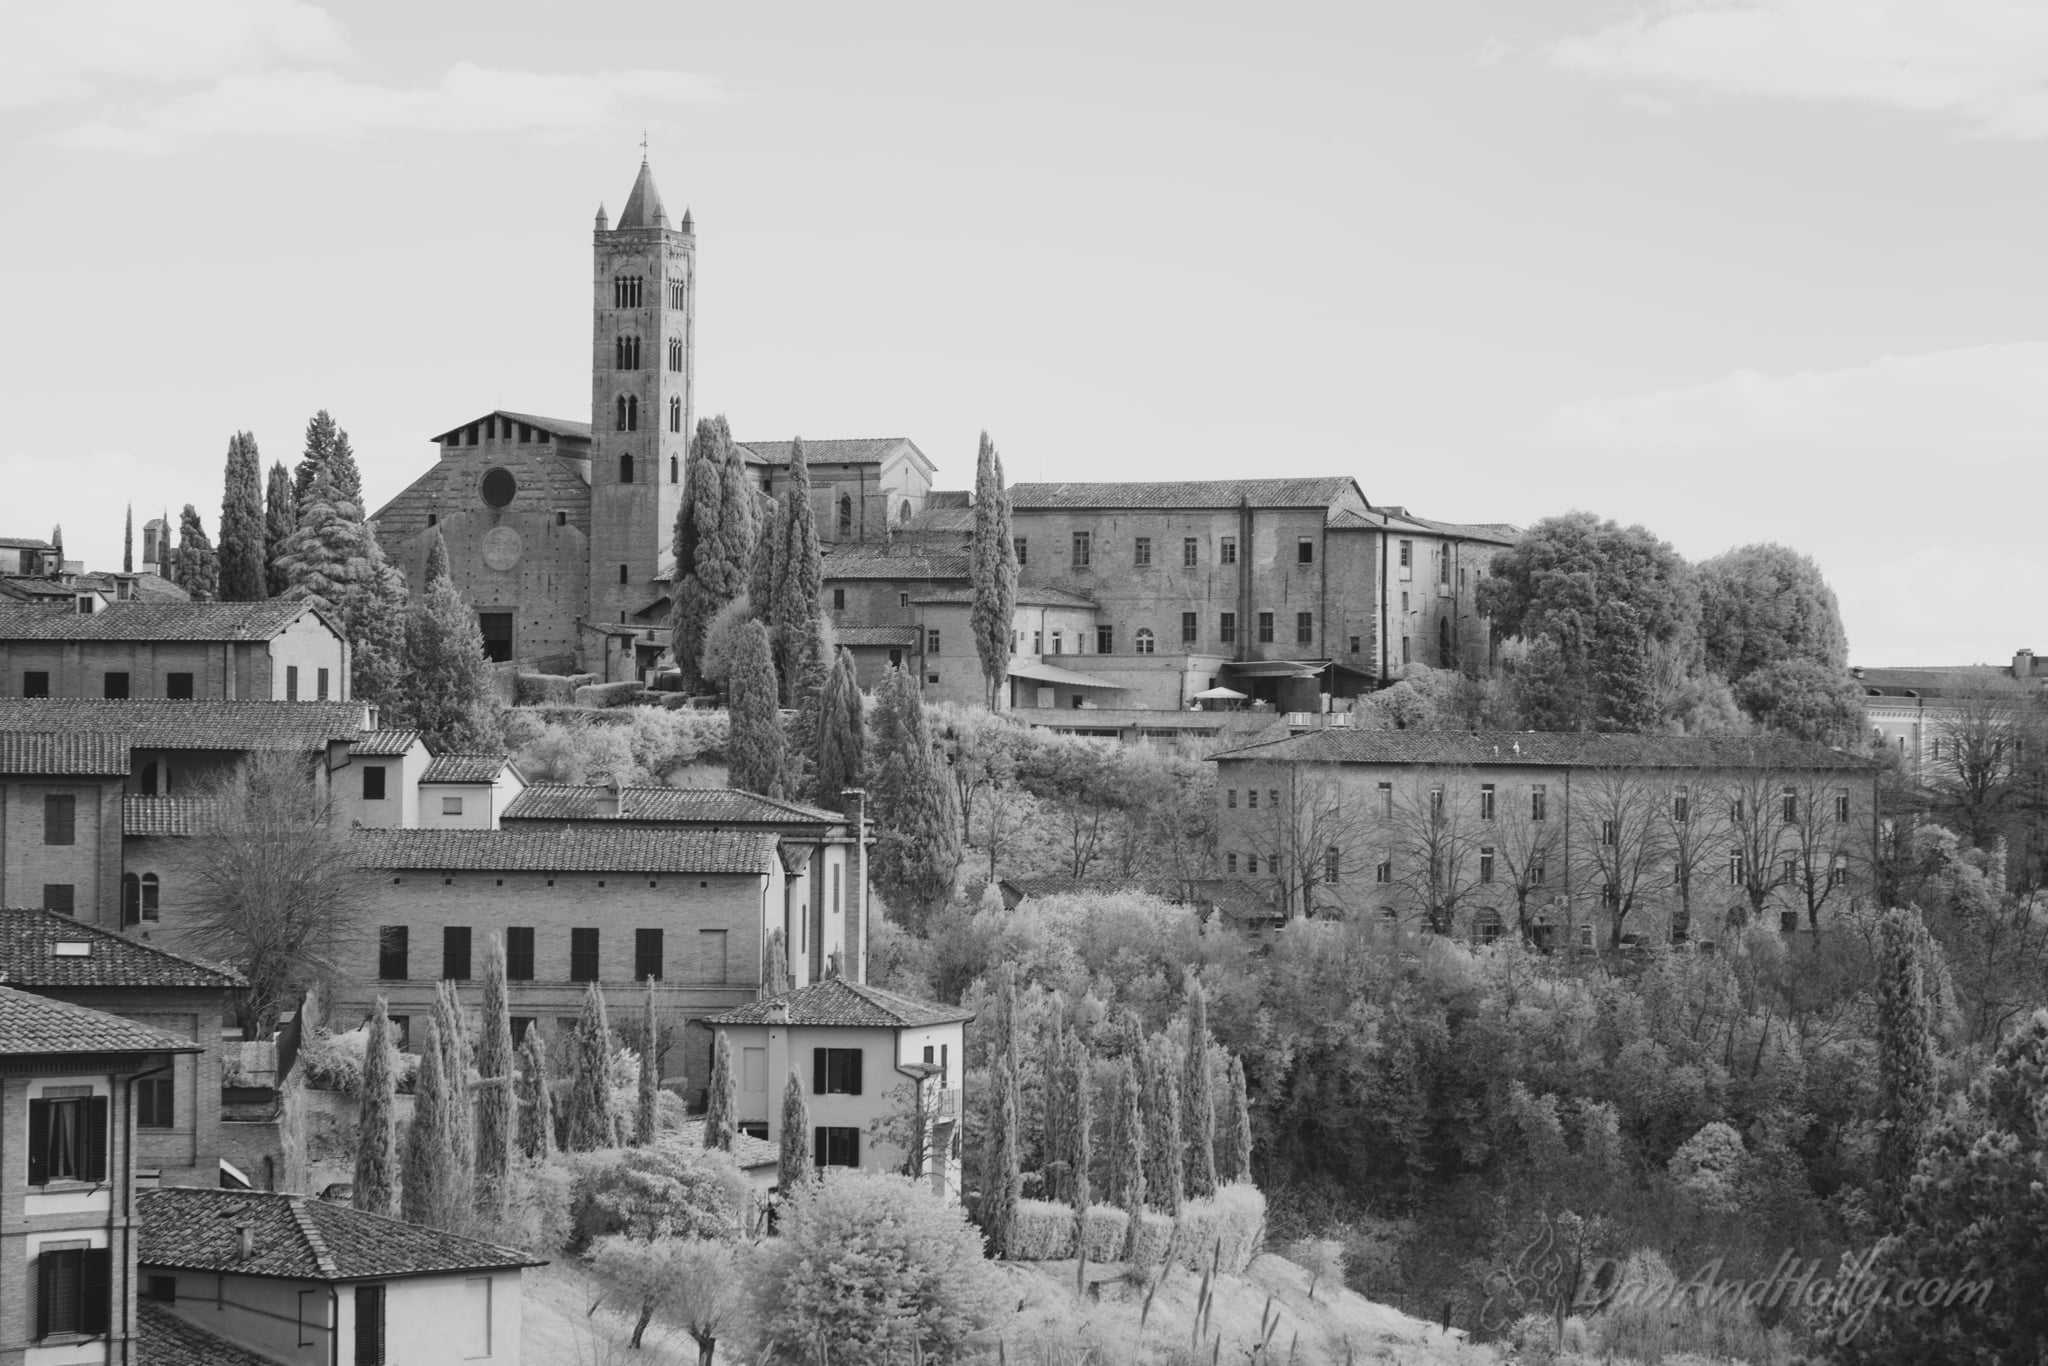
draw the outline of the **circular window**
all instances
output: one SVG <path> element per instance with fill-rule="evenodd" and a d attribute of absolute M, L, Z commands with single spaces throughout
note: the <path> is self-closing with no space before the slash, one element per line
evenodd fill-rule
<path fill-rule="evenodd" d="M 481 484 L 481 493 L 484 500 L 490 507 L 501 508 L 508 506 L 515 496 L 517 489 L 516 480 L 510 471 L 500 467 L 489 470 L 483 477 Z"/>

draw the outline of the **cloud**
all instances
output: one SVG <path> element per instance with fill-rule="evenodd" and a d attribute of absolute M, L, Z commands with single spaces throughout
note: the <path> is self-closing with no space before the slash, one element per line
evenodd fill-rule
<path fill-rule="evenodd" d="M 0 108 L 16 108 L 93 97 L 110 84 L 175 84 L 214 79 L 229 72 L 264 68 L 280 62 L 331 62 L 346 55 L 348 46 L 340 25 L 319 6 L 296 0 L 62 0 L 58 3 L 0 4 Z"/>
<path fill-rule="evenodd" d="M 1559 68 L 1600 79 L 1700 93 L 1862 103 L 1949 116 L 1976 136 L 2021 139 L 2048 138 L 2048 8 L 2036 0 L 1659 0 L 1649 11 L 1589 33 L 1557 40 L 1542 51 Z"/>
<path fill-rule="evenodd" d="M 553 74 L 496 70 L 459 62 L 430 88 L 400 89 L 352 80 L 329 71 L 290 70 L 226 77 L 209 88 L 143 107 L 108 111 L 57 136 L 66 145 L 142 153 L 160 153 L 192 140 L 224 136 L 346 138 L 387 132 L 516 133 L 556 138 L 630 122 L 628 108 L 642 102 L 707 103 L 725 98 L 717 79 L 682 72 L 642 69 L 582 74 Z"/>
<path fill-rule="evenodd" d="M 1746 369 L 1697 385 L 1626 397 L 1585 399 L 1558 407 L 1539 424 L 1539 438 L 1548 445 L 1608 453 L 1715 453 L 1731 457 L 1799 455 L 1962 462 L 1978 466 L 2037 460 L 2048 424 L 2048 343 L 2024 342 L 1882 358 L 1860 366 L 1773 376 Z"/>

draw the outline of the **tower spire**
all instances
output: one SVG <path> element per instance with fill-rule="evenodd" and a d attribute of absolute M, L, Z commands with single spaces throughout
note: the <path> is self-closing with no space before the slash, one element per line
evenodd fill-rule
<path fill-rule="evenodd" d="M 650 164 L 644 159 L 617 224 L 619 229 L 668 229 L 670 225 L 652 175 Z"/>

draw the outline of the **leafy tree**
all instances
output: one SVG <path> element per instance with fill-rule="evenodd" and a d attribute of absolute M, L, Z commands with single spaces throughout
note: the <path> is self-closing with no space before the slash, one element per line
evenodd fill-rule
<path fill-rule="evenodd" d="M 778 1360 L 807 1360 L 816 1353 L 838 1366 L 888 1366 L 912 1360 L 955 1361 L 967 1359 L 971 1337 L 994 1319 L 997 1291 L 975 1234 L 957 1208 L 902 1176 L 847 1172 L 798 1189 L 783 1220 L 781 1236 L 770 1244 L 754 1271 L 756 1316 L 766 1343 Z"/>
<path fill-rule="evenodd" d="M 815 1175 L 810 1121 L 801 1078 L 792 1069 L 785 1088 L 779 1138 L 778 1183 L 785 1197 L 810 1185 Z"/>
<path fill-rule="evenodd" d="M 564 1147 L 570 1151 L 590 1151 L 613 1146 L 617 1141 L 610 1086 L 611 1033 L 603 994 L 595 982 L 588 984 L 582 1011 L 572 1041 L 573 1066 Z"/>
<path fill-rule="evenodd" d="M 401 1213 L 407 1221 L 442 1228 L 454 1228 L 460 1215 L 453 1128 L 455 1100 L 445 1071 L 446 1059 L 438 1022 L 430 1017 L 425 1025 L 415 1089 L 413 1118 L 405 1142 Z"/>
<path fill-rule="evenodd" d="M 1640 906 L 1660 895 L 1669 877 L 1672 853 L 1662 776 L 1650 777 L 1657 771 L 1625 765 L 1593 771 L 1582 780 L 1584 796 L 1575 802 L 1587 823 L 1587 837 L 1576 842 L 1577 880 L 1595 894 L 1609 922 L 1608 946 L 1619 950 L 1631 917 Z"/>
<path fill-rule="evenodd" d="M 1433 934 L 1455 933 L 1460 912 L 1481 886 L 1480 839 L 1488 832 L 1473 803 L 1474 783 L 1458 781 L 1448 774 L 1421 774 L 1395 790 L 1391 828 L 1391 855 L 1394 877 Z"/>
<path fill-rule="evenodd" d="M 387 1003 L 380 995 L 368 1022 L 360 1098 L 352 1206 L 356 1209 L 387 1216 L 395 1214 L 398 1171 L 394 1050 L 390 1044 Z"/>
<path fill-rule="evenodd" d="M 1554 723 L 1544 728 L 1642 732 L 1661 729 L 1668 719 L 1659 711 L 1656 685 L 1660 655 L 1668 653 L 1689 664 L 1699 653 L 1699 596 L 1691 567 L 1667 544 L 1640 526 L 1625 528 L 1583 511 L 1538 521 L 1515 545 L 1496 554 L 1479 589 L 1479 608 L 1501 632 L 1535 643 L 1548 640 L 1556 654 L 1546 654 L 1543 669 L 1552 675 L 1538 683 L 1532 672 L 1525 707 Z"/>
<path fill-rule="evenodd" d="M 192 505 L 186 504 L 181 513 L 178 544 L 174 562 L 174 581 L 197 602 L 216 601 L 219 595 L 219 565 L 218 556 L 204 529 L 199 515 Z"/>
<path fill-rule="evenodd" d="M 123 573 L 134 573 L 133 546 L 134 540 L 132 502 L 127 507 L 124 529 L 123 554 Z"/>
<path fill-rule="evenodd" d="M 1789 658 L 1753 669 L 1735 686 L 1734 696 L 1745 713 L 1759 725 L 1796 738 L 1832 745 L 1848 745 L 1861 735 L 1864 721 L 1859 693 L 1843 669 L 1809 660 Z"/>
<path fill-rule="evenodd" d="M 474 752 L 496 750 L 503 744 L 500 711 L 476 616 L 462 599 L 445 570 L 445 552 L 437 531 L 429 553 L 429 573 L 423 594 L 405 613 L 405 662 L 395 714 L 405 725 L 418 730 L 435 751 Z M 441 556 L 442 571 L 438 577 L 431 572 L 436 551 Z"/>
<path fill-rule="evenodd" d="M 981 434 L 977 464 L 974 525 L 970 571 L 974 597 L 970 623 L 986 682 L 988 708 L 1000 710 L 1011 653 L 1018 568 L 1011 526 L 1011 507 L 1000 458 L 985 430 Z"/>
<path fill-rule="evenodd" d="M 1215 1154 L 1216 1112 L 1211 1087 L 1211 1052 L 1206 993 L 1199 978 L 1191 978 L 1186 992 L 1187 1042 L 1180 1092 L 1182 1132 L 1186 1142 L 1182 1176 L 1186 1193 L 1193 1198 L 1203 1198 L 1215 1193 L 1218 1178 Z"/>
<path fill-rule="evenodd" d="M 404 576 L 386 560 L 376 540 L 363 522 L 359 505 L 346 499 L 323 469 L 316 477 L 299 509 L 299 523 L 281 547 L 278 562 L 289 584 L 283 596 L 315 602 L 335 613 L 352 648 L 352 697 L 361 701 L 388 704 L 400 697 L 404 659 L 407 591 Z"/>
<path fill-rule="evenodd" d="M 1794 661 L 1810 664 L 1839 679 L 1847 664 L 1847 642 L 1835 596 L 1812 559 L 1778 544 L 1752 544 L 1728 552 L 1697 566 L 1705 667 L 1735 685 L 1765 667 Z"/>
<path fill-rule="evenodd" d="M 518 1099 L 518 1142 L 521 1155 L 532 1162 L 546 1162 L 556 1151 L 552 1095 L 547 1050 L 538 1027 L 530 1025 L 519 1047 Z"/>
<path fill-rule="evenodd" d="M 1224 1105 L 1218 1116 L 1216 1161 L 1219 1182 L 1249 1181 L 1252 1177 L 1251 1166 L 1252 1136 L 1245 1073 L 1241 1058 L 1231 1055 L 1227 1073 L 1228 1082 L 1223 1095 Z"/>
<path fill-rule="evenodd" d="M 724 1031 L 714 1031 L 712 1067 L 707 1096 L 707 1106 L 703 1124 L 702 1146 L 706 1149 L 732 1150 L 736 1129 L 737 1079 L 733 1070 L 730 1038 Z"/>
<path fill-rule="evenodd" d="M 1110 1146 L 1106 1200 L 1128 1213 L 1129 1250 L 1134 1250 L 1148 1198 L 1145 1157 L 1148 1145 L 1141 1099 L 1142 1056 L 1130 1053 L 1118 1063 L 1113 1089 L 1109 1136 Z"/>
<path fill-rule="evenodd" d="M 178 850 L 179 873 L 193 895 L 186 916 L 187 942 L 194 952 L 239 966 L 250 983 L 239 1004 L 246 1038 L 262 1037 L 275 1027 L 281 1011 L 293 1007 L 308 988 L 343 980 L 346 962 L 356 946 L 367 904 L 364 877 L 351 856 L 348 832 L 334 819 L 333 802 L 298 756 L 277 752 L 255 754 L 198 793 L 204 823 Z"/>
<path fill-rule="evenodd" d="M 514 1095 L 514 1047 L 511 1035 L 506 961 L 502 937 L 494 933 L 486 938 L 483 967 L 483 991 L 477 1054 L 478 1089 L 476 1107 L 475 1167 L 478 1204 L 493 1226 L 502 1221 L 508 1208 L 517 1107 Z"/>
<path fill-rule="evenodd" d="M 660 1032 L 656 1009 L 655 979 L 650 975 L 645 982 L 644 1014 L 638 1077 L 635 1135 L 634 1142 L 643 1146 L 655 1143 L 660 1125 L 658 1110 Z"/>
<path fill-rule="evenodd" d="M 670 1143 L 623 1149 L 589 1161 L 588 1174 L 576 1193 L 573 1218 L 579 1233 L 592 1237 L 617 1234 L 645 1243 L 667 1237 L 738 1238 L 752 1197 L 752 1186 L 728 1154 L 695 1150 Z"/>
<path fill-rule="evenodd" d="M 219 592 L 223 601 L 258 601 L 267 596 L 265 579 L 266 553 L 262 469 L 254 436 L 248 432 L 238 432 L 229 442 L 222 509 L 219 525 Z"/>
<path fill-rule="evenodd" d="M 755 491 L 733 442 L 724 417 L 701 420 L 692 445 L 687 501 L 679 511 L 674 543 L 676 563 L 671 623 L 673 656 L 688 680 L 695 683 L 707 626 L 720 609 L 746 592 L 758 531 Z"/>
<path fill-rule="evenodd" d="M 609 1297 L 631 1305 L 636 1318 L 628 1346 L 638 1350 L 649 1325 L 657 1318 L 689 1333 L 699 1348 L 699 1366 L 711 1366 L 718 1342 L 744 1302 L 745 1286 L 731 1241 L 700 1237 L 664 1236 L 645 1241 L 613 1234 L 597 1241 L 588 1256 Z"/>
<path fill-rule="evenodd" d="M 851 651 L 838 650 L 822 693 L 814 796 L 820 806 L 843 811 L 845 803 L 842 792 L 865 785 L 865 700 L 860 690 Z"/>
<path fill-rule="evenodd" d="M 1145 1045 L 1145 1130 L 1149 1140 L 1146 1155 L 1146 1188 L 1157 1208 L 1177 1218 L 1182 1206 L 1182 1176 L 1186 1153 L 1175 1056 L 1169 1040 L 1157 1035 Z"/>
<path fill-rule="evenodd" d="M 1877 1047 L 1879 1090 L 1883 1109 L 1876 1170 L 1880 1188 L 1896 1194 L 1902 1190 L 1917 1161 L 1938 1101 L 1936 1063 L 1922 956 L 1923 929 L 1914 913 L 1894 907 L 1880 922 L 1881 953 L 1877 989 Z"/>
<path fill-rule="evenodd" d="M 743 626 L 729 688 L 731 736 L 726 757 L 732 787 L 773 797 L 783 796 L 785 749 L 779 712 L 772 650 L 766 628 L 756 621 Z"/>
<path fill-rule="evenodd" d="M 264 541 L 266 597 L 280 597 L 290 585 L 290 578 L 280 560 L 283 546 L 297 525 L 297 505 L 290 474 L 283 462 L 277 461 L 269 469 L 266 484 L 264 524 Z"/>
<path fill-rule="evenodd" d="M 931 908 L 949 896 L 959 864 L 958 828 L 946 810 L 947 789 L 941 782 L 917 680 L 899 668 L 891 667 L 878 689 L 873 730 L 870 736 L 871 812 L 875 828 L 872 861 L 875 888 L 909 928 L 920 928 Z"/>

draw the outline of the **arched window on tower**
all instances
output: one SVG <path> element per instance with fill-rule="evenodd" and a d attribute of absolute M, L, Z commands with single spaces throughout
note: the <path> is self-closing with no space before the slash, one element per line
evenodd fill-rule
<path fill-rule="evenodd" d="M 906 499 L 901 504 L 899 516 L 900 521 L 907 524 L 913 516 L 912 503 Z"/>
<path fill-rule="evenodd" d="M 669 430 L 673 433 L 680 433 L 682 429 L 682 404 L 679 396 L 669 398 Z"/>
<path fill-rule="evenodd" d="M 623 395 L 618 395 L 615 402 L 615 420 L 616 429 L 622 431 L 627 430 L 627 397 Z"/>
<path fill-rule="evenodd" d="M 619 482 L 623 484 L 630 484 L 634 482 L 634 457 L 628 453 L 620 455 L 619 464 Z"/>
<path fill-rule="evenodd" d="M 123 924 L 139 924 L 140 916 L 140 879 L 135 873 L 126 873 L 122 878 Z"/>
<path fill-rule="evenodd" d="M 140 911 L 141 919 L 146 922 L 157 922 L 160 917 L 160 880 L 156 873 L 147 873 L 142 875 L 140 882 Z"/>
<path fill-rule="evenodd" d="M 669 480 L 671 484 L 679 482 L 679 459 L 672 454 L 669 458 Z"/>
<path fill-rule="evenodd" d="M 640 338 L 636 335 L 620 335 L 615 342 L 616 368 L 620 370 L 636 370 L 640 368 Z"/>
<path fill-rule="evenodd" d="M 850 495 L 842 495 L 839 500 L 837 518 L 838 533 L 843 536 L 851 533 L 853 522 L 853 505 Z"/>
<path fill-rule="evenodd" d="M 668 360 L 668 369 L 679 373 L 683 368 L 683 344 L 681 339 L 670 339 L 667 344 Z"/>
<path fill-rule="evenodd" d="M 139 781 L 140 794 L 151 796 L 157 795 L 158 785 L 158 764 L 154 761 L 150 761 L 143 766 Z"/>
<path fill-rule="evenodd" d="M 625 431 L 636 431 L 638 426 L 637 415 L 637 396 L 627 395 L 625 401 Z"/>

